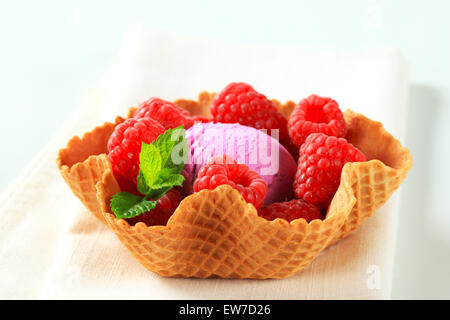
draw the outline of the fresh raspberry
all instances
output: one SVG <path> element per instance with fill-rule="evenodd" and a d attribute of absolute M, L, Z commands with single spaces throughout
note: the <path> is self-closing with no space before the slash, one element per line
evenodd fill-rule
<path fill-rule="evenodd" d="M 279 139 L 283 144 L 289 140 L 287 129 L 287 120 L 279 111 L 275 104 L 264 95 L 254 90 L 253 87 L 245 83 L 230 83 L 218 94 L 214 96 L 212 105 L 210 111 L 215 122 L 230 123 L 237 123 L 258 129 L 267 129 L 267 134 L 271 135 L 271 129 L 279 129 Z"/>
<path fill-rule="evenodd" d="M 204 189 L 214 190 L 217 186 L 227 184 L 238 190 L 240 193 L 248 203 L 252 203 L 257 209 L 261 207 L 264 201 L 265 196 L 267 192 L 267 185 L 260 175 L 254 171 L 250 170 L 248 166 L 244 164 L 238 164 L 234 159 L 229 156 L 222 156 L 220 157 L 212 158 L 209 163 L 201 168 L 194 183 L 194 191 L 197 192 Z"/>
<path fill-rule="evenodd" d="M 317 204 L 323 208 L 328 206 L 338 188 L 342 169 L 345 163 L 365 161 L 365 155 L 345 139 L 326 135 L 322 133 L 315 133 L 309 135 L 300 148 L 300 156 L 294 184 L 294 190 L 296 197 L 304 200 L 308 202 Z"/>
<path fill-rule="evenodd" d="M 166 225 L 169 219 L 175 210 L 178 206 L 182 199 L 180 192 L 175 189 L 171 189 L 157 201 L 157 206 L 153 209 L 133 218 L 129 218 L 125 220 L 131 225 L 134 225 L 139 222 L 144 222 L 147 226 L 162 225 Z"/>
<path fill-rule="evenodd" d="M 159 98 L 153 97 L 146 101 L 140 104 L 140 105 L 134 116 L 136 118 L 141 118 L 150 117 L 160 122 L 166 129 L 179 127 L 180 125 L 184 125 L 184 128 L 187 129 L 193 125 L 194 121 L 188 111 L 181 108 L 170 102 L 163 100 Z"/>
<path fill-rule="evenodd" d="M 301 199 L 296 199 L 289 201 L 285 202 L 273 203 L 269 205 L 262 208 L 258 211 L 258 215 L 266 219 L 271 221 L 277 218 L 285 219 L 289 222 L 296 219 L 303 218 L 308 222 L 315 219 L 320 219 L 322 218 L 320 209 L 317 205 L 309 203 Z"/>
<path fill-rule="evenodd" d="M 139 154 L 141 149 L 142 141 L 148 144 L 152 142 L 161 134 L 165 131 L 165 128 L 157 121 L 151 118 L 141 118 L 139 119 L 131 118 L 120 124 L 117 125 L 108 142 L 108 157 L 112 165 L 113 171 L 116 177 L 120 176 L 135 183 L 139 172 Z"/>
<path fill-rule="evenodd" d="M 310 95 L 310 96 L 300 101 L 290 116 L 288 123 L 289 134 L 292 140 L 297 146 L 301 146 L 309 134 L 314 133 L 323 133 L 330 136 L 344 137 L 346 133 L 346 126 L 343 114 L 339 108 L 338 103 L 330 98 L 317 96 L 318 95 Z"/>
<path fill-rule="evenodd" d="M 193 116 L 194 123 L 208 123 L 213 121 L 213 119 L 209 117 L 201 116 Z"/>

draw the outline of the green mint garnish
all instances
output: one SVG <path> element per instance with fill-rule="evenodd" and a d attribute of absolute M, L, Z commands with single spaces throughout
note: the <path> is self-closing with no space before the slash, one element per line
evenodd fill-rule
<path fill-rule="evenodd" d="M 111 207 L 117 218 L 132 218 L 152 209 L 156 207 L 157 201 L 150 201 L 146 200 L 139 196 L 126 192 L 121 192 L 114 195 L 111 200 Z"/>
<path fill-rule="evenodd" d="M 117 218 L 132 218 L 155 208 L 158 199 L 175 186 L 181 186 L 185 178 L 181 173 L 187 160 L 187 142 L 183 126 L 173 129 L 168 129 L 150 144 L 142 143 L 141 151 L 139 155 L 140 165 L 140 170 L 137 179 L 137 185 L 138 191 L 145 196 L 142 197 L 126 192 L 121 192 L 114 195 L 111 200 L 111 208 Z"/>

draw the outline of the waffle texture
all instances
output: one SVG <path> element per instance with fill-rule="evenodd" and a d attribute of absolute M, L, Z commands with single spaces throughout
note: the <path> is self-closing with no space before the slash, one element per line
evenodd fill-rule
<path fill-rule="evenodd" d="M 106 155 L 106 143 L 115 126 L 124 120 L 118 117 L 115 124 L 106 123 L 80 138 L 76 137 L 70 140 L 68 146 L 60 151 L 57 162 L 62 175 L 74 193 L 92 213 L 110 228 L 134 257 L 151 272 L 170 277 L 197 277 L 201 278 L 216 277 L 229 278 L 278 279 L 292 276 L 307 266 L 320 252 L 356 229 L 382 205 L 402 183 L 412 165 L 412 158 L 408 150 L 386 131 L 381 124 L 347 109 L 344 114 L 348 130 L 346 138 L 366 155 L 367 161 L 359 163 L 347 163 L 343 168 L 340 185 L 330 205 L 325 220 L 312 220 L 309 224 L 302 218 L 290 222 L 280 219 L 269 221 L 258 216 L 254 206 L 246 203 L 240 194 L 228 185 L 220 186 L 214 190 L 203 190 L 185 198 L 169 220 L 167 226 L 146 226 L 143 222 L 131 227 L 124 219 L 116 219 L 109 207 L 111 197 L 120 190 Z M 197 100 L 178 100 L 174 103 L 188 110 L 194 115 L 209 116 L 209 108 L 213 94 L 202 92 Z M 295 106 L 293 102 L 282 103 L 272 100 L 287 118 Z"/>
<path fill-rule="evenodd" d="M 63 178 L 73 192 L 85 206 L 85 207 L 104 223 L 104 219 L 99 204 L 96 197 L 96 184 L 101 178 L 106 169 L 112 168 L 107 156 L 107 145 L 109 138 L 114 131 L 115 126 L 126 120 L 118 116 L 113 123 L 106 123 L 85 134 L 81 137 L 76 136 L 69 140 L 67 146 L 59 151 L 57 159 L 57 165 Z"/>

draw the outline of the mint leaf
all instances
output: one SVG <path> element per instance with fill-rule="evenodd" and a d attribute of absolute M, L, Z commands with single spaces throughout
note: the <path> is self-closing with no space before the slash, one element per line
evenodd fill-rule
<path fill-rule="evenodd" d="M 176 174 L 171 176 L 165 180 L 159 183 L 155 183 L 152 188 L 152 189 L 149 194 L 149 197 L 153 199 L 158 199 L 175 186 L 181 186 L 186 178 L 184 176 L 180 174 Z"/>
<path fill-rule="evenodd" d="M 175 186 L 181 186 L 185 179 L 181 173 L 188 158 L 188 151 L 184 128 L 181 126 L 174 129 L 168 129 L 156 139 L 153 143 L 149 144 L 142 142 L 141 151 L 139 155 L 140 165 L 140 170 L 137 179 L 137 186 L 138 190 L 144 197 L 137 196 L 126 192 L 121 192 L 113 196 L 111 200 L 111 208 L 117 218 L 131 218 L 153 209 L 157 204 L 157 200 Z"/>
<path fill-rule="evenodd" d="M 179 174 L 175 174 L 170 176 L 164 180 L 158 183 L 155 183 L 152 187 L 152 189 L 159 189 L 167 187 L 181 186 L 183 183 L 185 179 L 185 178 L 183 175 Z"/>
<path fill-rule="evenodd" d="M 187 161 L 187 141 L 185 137 L 185 131 L 183 126 L 173 129 L 168 129 L 151 144 L 142 143 L 142 147 L 140 155 L 140 173 L 138 178 L 143 178 L 148 189 L 144 188 L 144 184 L 140 182 L 145 195 L 151 195 L 161 189 L 181 185 L 184 179 L 180 174 L 184 170 L 184 165 Z M 180 155 L 180 151 L 184 152 Z M 178 150 L 178 153 L 174 152 Z"/>
<path fill-rule="evenodd" d="M 173 129 L 168 129 L 164 134 L 160 135 L 154 143 L 157 148 L 159 149 L 162 161 L 162 167 L 167 170 L 174 174 L 181 172 L 184 167 L 184 165 L 187 161 L 187 141 L 185 137 L 185 130 L 183 125 Z M 180 155 L 180 151 L 184 152 Z"/>
<path fill-rule="evenodd" d="M 143 142 L 142 143 L 141 151 L 139 156 L 140 162 L 140 172 L 145 180 L 146 184 L 150 189 L 153 184 L 158 178 L 158 174 L 162 168 L 162 159 L 158 148 L 153 144 L 147 144 Z"/>
<path fill-rule="evenodd" d="M 150 189 L 145 180 L 141 170 L 140 169 L 137 179 L 137 186 L 138 190 L 141 194 L 145 195 L 149 193 Z"/>
<path fill-rule="evenodd" d="M 151 210 L 156 207 L 157 203 L 156 201 L 149 201 L 142 198 L 133 194 L 126 192 L 119 192 L 112 197 L 111 202 L 111 210 L 115 213 L 116 217 L 120 219 L 127 218 L 132 218 L 146 212 Z"/>
<path fill-rule="evenodd" d="M 172 134 L 174 129 L 167 129 L 166 131 L 155 140 L 153 144 L 157 147 L 160 153 L 162 161 L 162 167 L 164 167 L 168 168 L 172 167 L 171 160 L 171 152 L 174 146 L 176 141 L 172 141 Z"/>

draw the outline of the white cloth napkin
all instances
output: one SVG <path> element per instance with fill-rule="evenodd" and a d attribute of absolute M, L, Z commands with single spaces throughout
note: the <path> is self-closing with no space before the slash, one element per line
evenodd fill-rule
<path fill-rule="evenodd" d="M 350 108 L 382 122 L 388 130 L 402 140 L 405 122 L 407 87 L 407 67 L 402 55 L 395 49 L 359 50 L 329 50 L 285 48 L 272 48 L 221 43 L 183 37 L 147 29 L 140 25 L 134 25 L 126 31 L 119 55 L 100 83 L 74 114 L 65 128 L 33 162 L 12 187 L 4 194 L 0 203 L 0 298 L 49 298 L 170 299 L 358 299 L 389 298 L 390 294 L 398 207 L 398 193 L 353 234 L 325 251 L 304 271 L 288 279 L 278 280 L 171 279 L 158 276 L 145 269 L 126 250 L 112 232 L 90 215 L 72 194 L 59 175 L 55 163 L 56 153 L 74 133 L 79 134 L 106 120 L 112 120 L 116 114 L 125 114 L 128 107 L 155 95 L 169 100 L 181 97 L 195 99 L 198 92 L 204 90 L 217 91 L 232 81 L 246 81 L 270 98 L 298 100 L 312 93 L 334 97 L 343 109 Z"/>

